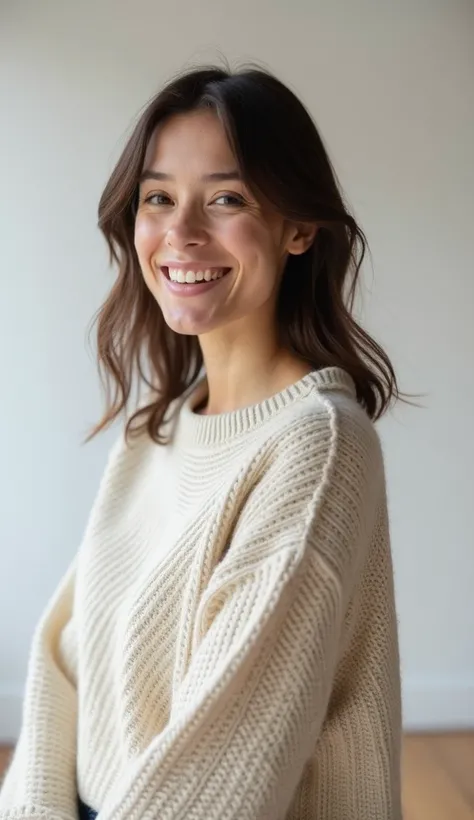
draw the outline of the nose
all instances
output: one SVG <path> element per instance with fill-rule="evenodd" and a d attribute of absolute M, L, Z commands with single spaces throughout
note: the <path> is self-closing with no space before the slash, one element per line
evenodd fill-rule
<path fill-rule="evenodd" d="M 177 249 L 181 249 L 190 246 L 200 246 L 206 244 L 209 238 L 205 226 L 203 215 L 199 213 L 197 208 L 187 207 L 177 208 L 171 216 L 166 235 L 166 244 L 170 247 Z"/>

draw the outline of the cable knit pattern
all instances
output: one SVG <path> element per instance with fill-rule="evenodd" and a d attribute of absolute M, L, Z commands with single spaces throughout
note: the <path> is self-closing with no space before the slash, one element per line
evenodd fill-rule
<path fill-rule="evenodd" d="M 215 416 L 201 416 L 193 412 L 207 391 L 204 378 L 173 406 L 168 418 L 173 441 L 164 448 L 143 435 L 126 445 L 122 434 L 112 449 L 79 551 L 36 628 L 30 655 L 21 735 L 0 795 L 0 819 L 77 820 L 76 790 L 101 820 L 400 820 L 400 674 L 383 455 L 377 431 L 357 401 L 352 378 L 338 367 L 313 372 L 259 405 Z"/>

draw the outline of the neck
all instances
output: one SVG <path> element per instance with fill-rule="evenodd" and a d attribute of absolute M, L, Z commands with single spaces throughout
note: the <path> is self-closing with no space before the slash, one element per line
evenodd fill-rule
<path fill-rule="evenodd" d="M 207 403 L 198 411 L 203 415 L 215 415 L 229 412 L 258 403 L 280 391 L 307 375 L 313 369 L 310 365 L 279 346 L 275 337 L 268 333 L 244 333 L 238 332 L 233 344 L 226 340 L 207 337 L 199 337 L 203 355 L 208 387 Z"/>

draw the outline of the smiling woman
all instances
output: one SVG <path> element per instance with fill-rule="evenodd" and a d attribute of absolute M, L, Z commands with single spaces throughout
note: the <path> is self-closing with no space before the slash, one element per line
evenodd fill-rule
<path fill-rule="evenodd" d="M 400 672 L 383 452 L 373 423 L 399 394 L 392 365 L 380 346 L 356 323 L 350 311 L 365 247 L 365 236 L 345 206 L 324 146 L 312 119 L 297 97 L 276 78 L 253 67 L 236 73 L 213 67 L 190 71 L 170 82 L 145 109 L 105 188 L 99 207 L 99 223 L 118 269 L 117 280 L 98 317 L 98 358 L 108 386 L 105 411 L 89 440 L 129 407 L 133 379 L 147 391 L 146 400 L 129 415 L 112 450 L 78 554 L 39 621 L 32 645 L 21 736 L 0 796 L 0 818 L 137 820 L 400 820 Z"/>
<path fill-rule="evenodd" d="M 146 428 L 156 443 L 167 443 L 164 419 L 173 402 L 193 384 L 204 366 L 208 381 L 208 412 L 217 413 L 256 401 L 314 369 L 340 365 L 353 377 L 358 400 L 374 420 L 382 415 L 394 399 L 402 397 L 391 362 L 382 349 L 351 316 L 358 278 L 366 247 L 364 234 L 346 207 L 325 148 L 313 120 L 297 97 L 279 80 L 261 69 L 252 67 L 235 72 L 212 66 L 187 72 L 167 84 L 145 108 L 105 188 L 99 206 L 99 222 L 119 271 L 117 281 L 98 316 L 98 362 L 107 397 L 105 412 L 87 440 L 103 430 L 130 404 L 134 377 L 150 389 L 149 400 L 127 419 L 127 436 Z M 188 272 L 201 272 L 227 266 L 231 271 L 216 286 L 172 287 L 157 274 L 173 268 L 179 285 L 191 284 Z M 249 354 L 254 362 L 249 376 Z"/>

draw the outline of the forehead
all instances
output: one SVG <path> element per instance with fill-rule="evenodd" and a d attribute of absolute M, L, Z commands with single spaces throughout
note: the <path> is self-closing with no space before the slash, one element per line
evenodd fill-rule
<path fill-rule="evenodd" d="M 148 144 L 143 167 L 174 174 L 184 170 L 190 171 L 194 168 L 224 171 L 229 167 L 236 167 L 235 158 L 221 122 L 213 111 L 194 111 L 192 112 L 173 115 L 156 128 Z"/>

